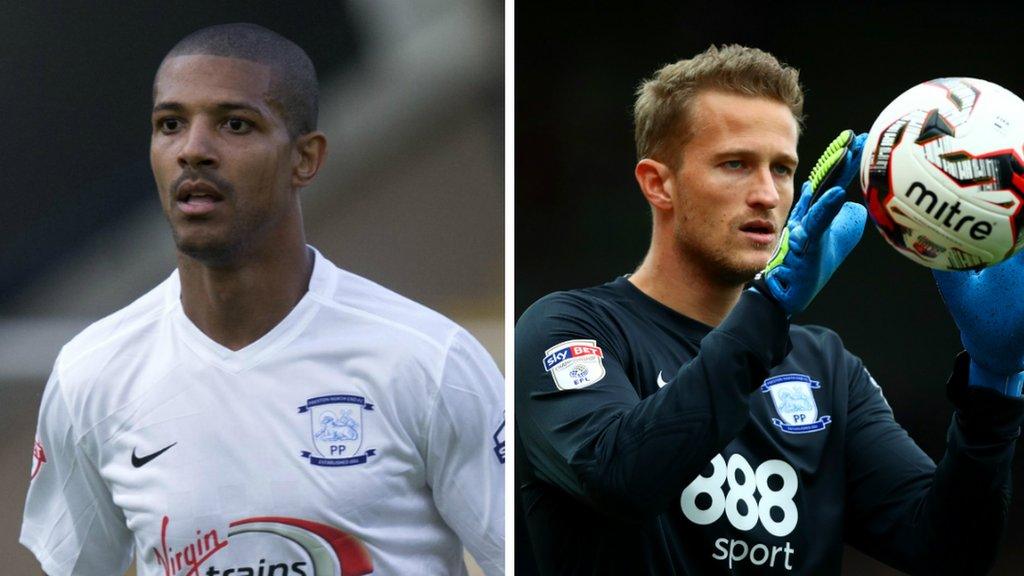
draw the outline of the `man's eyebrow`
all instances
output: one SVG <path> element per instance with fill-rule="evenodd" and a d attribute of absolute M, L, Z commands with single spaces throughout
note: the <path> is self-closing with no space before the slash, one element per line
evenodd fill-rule
<path fill-rule="evenodd" d="M 218 112 L 224 112 L 240 110 L 248 111 L 257 115 L 263 115 L 257 107 L 245 102 L 221 102 L 216 105 L 215 108 Z"/>
<path fill-rule="evenodd" d="M 241 110 L 247 111 L 262 116 L 261 111 L 253 105 L 243 102 L 234 102 L 229 101 L 218 103 L 213 107 L 214 111 L 221 113 L 225 112 Z M 178 102 L 171 101 L 158 103 L 153 108 L 153 113 L 164 111 L 180 112 L 184 110 L 185 106 Z"/>
<path fill-rule="evenodd" d="M 181 104 L 174 102 L 162 102 L 154 105 L 152 112 L 154 113 L 162 111 L 179 111 L 183 110 L 183 106 Z"/>
<path fill-rule="evenodd" d="M 788 154 L 783 154 L 778 156 L 784 161 L 795 166 L 799 165 L 799 157 Z"/>
<path fill-rule="evenodd" d="M 748 157 L 757 154 L 754 151 L 746 148 L 734 148 L 721 151 L 717 153 L 713 154 L 713 158 L 717 159 L 729 157 Z M 793 165 L 798 165 L 799 161 L 798 157 L 785 153 L 783 153 L 776 156 L 776 160 L 780 160 Z"/>

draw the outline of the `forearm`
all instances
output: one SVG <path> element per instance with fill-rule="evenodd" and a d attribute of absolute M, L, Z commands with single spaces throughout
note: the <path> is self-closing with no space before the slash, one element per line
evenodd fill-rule
<path fill-rule="evenodd" d="M 957 366 L 949 384 L 949 394 L 957 409 L 949 430 L 946 454 L 939 464 L 924 513 L 926 532 L 930 538 L 932 556 L 946 568 L 956 567 L 959 574 L 985 573 L 994 561 L 1006 523 L 1011 494 L 1011 466 L 1015 445 L 1024 416 L 1024 401 L 1007 397 L 989 389 L 966 386 L 967 358 L 965 354 L 957 358 Z"/>
<path fill-rule="evenodd" d="M 676 373 L 670 384 L 624 412 L 593 438 L 587 449 L 578 451 L 568 463 L 578 476 L 585 498 L 601 504 L 602 508 L 633 517 L 658 514 L 665 510 L 718 452 L 735 437 L 749 420 L 749 396 L 789 351 L 788 322 L 780 310 L 759 293 L 745 293 L 731 315 L 702 341 L 700 353 Z"/>
<path fill-rule="evenodd" d="M 1024 414 L 1024 401 L 1007 397 L 989 389 L 967 386 L 967 354 L 960 356 L 948 387 L 949 395 L 957 409 L 947 435 L 947 449 L 935 472 L 933 480 L 921 498 L 912 521 L 908 523 L 906 548 L 909 552 L 905 568 L 914 573 L 985 574 L 994 562 L 1006 524 L 1011 494 L 1011 465 Z"/>

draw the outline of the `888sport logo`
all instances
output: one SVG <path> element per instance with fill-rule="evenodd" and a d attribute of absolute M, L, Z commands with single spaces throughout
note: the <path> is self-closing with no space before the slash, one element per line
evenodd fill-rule
<path fill-rule="evenodd" d="M 798 485 L 797 474 L 791 465 L 783 460 L 773 459 L 763 462 L 754 469 L 742 454 L 732 454 L 727 461 L 720 453 L 711 460 L 711 476 L 700 475 L 683 490 L 680 500 L 681 509 L 687 519 L 698 525 L 710 525 L 724 516 L 733 527 L 744 532 L 749 531 L 759 524 L 771 535 L 781 538 L 788 536 L 798 526 L 799 514 L 795 501 Z M 777 567 L 792 571 L 793 550 L 787 540 L 784 545 L 750 544 L 742 539 L 720 538 L 715 542 L 714 559 L 726 561 L 731 570 L 735 563 L 746 562 L 762 567 Z"/>

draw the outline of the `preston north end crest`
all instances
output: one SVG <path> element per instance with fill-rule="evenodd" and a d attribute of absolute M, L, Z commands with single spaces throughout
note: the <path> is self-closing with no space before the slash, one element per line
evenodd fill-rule
<path fill-rule="evenodd" d="M 492 437 L 494 445 L 493 450 L 497 458 L 501 464 L 505 464 L 505 423 L 504 418 L 494 433 Z"/>
<path fill-rule="evenodd" d="M 766 379 L 761 387 L 761 391 L 770 395 L 780 418 L 772 418 L 772 423 L 784 432 L 794 434 L 804 434 L 824 430 L 827 425 L 831 423 L 831 416 L 825 415 L 818 417 L 818 411 L 812 390 L 820 388 L 820 383 L 802 374 L 785 374 Z"/>
<path fill-rule="evenodd" d="M 543 361 L 545 371 L 551 374 L 557 387 L 562 390 L 569 390 L 583 388 L 595 383 L 602 379 L 606 373 L 602 363 L 603 355 L 602 349 L 598 347 L 595 340 L 580 340 L 565 341 L 547 349 Z"/>
<path fill-rule="evenodd" d="M 375 456 L 375 449 L 365 447 L 364 415 L 371 415 L 375 414 L 373 405 L 360 396 L 344 394 L 335 394 L 316 397 L 308 399 L 305 405 L 298 407 L 298 414 L 309 414 L 312 442 L 317 454 L 303 450 L 301 456 L 308 459 L 312 465 L 333 467 L 355 465 L 365 463 L 369 457 Z"/>

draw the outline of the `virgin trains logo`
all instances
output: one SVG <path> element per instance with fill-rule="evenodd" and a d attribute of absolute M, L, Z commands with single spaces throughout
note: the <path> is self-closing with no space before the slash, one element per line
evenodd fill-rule
<path fill-rule="evenodd" d="M 369 553 L 358 539 L 334 527 L 306 520 L 283 517 L 257 517 L 241 519 L 230 523 L 225 536 L 216 529 L 198 530 L 184 542 L 176 538 L 173 545 L 168 536 L 169 517 L 164 516 L 161 529 L 161 547 L 153 549 L 156 561 L 162 567 L 164 576 L 358 576 L 372 573 L 373 567 Z M 301 549 L 296 554 L 280 554 L 281 558 L 275 558 L 272 550 L 279 550 L 282 546 Z M 240 535 L 255 535 L 263 537 L 255 541 L 241 541 Z"/>

